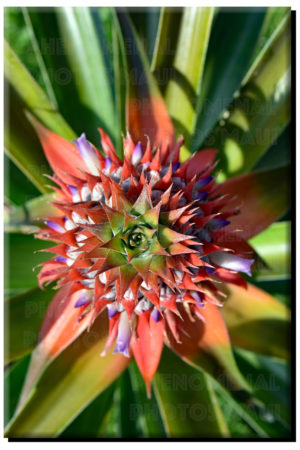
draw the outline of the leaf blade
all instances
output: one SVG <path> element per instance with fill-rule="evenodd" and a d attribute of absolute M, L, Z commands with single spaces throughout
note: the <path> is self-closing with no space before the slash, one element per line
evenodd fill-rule
<path fill-rule="evenodd" d="M 98 357 L 105 345 L 108 327 L 108 322 L 106 316 L 102 314 L 96 321 L 90 332 L 85 332 L 57 358 L 50 365 L 43 374 L 28 399 L 22 410 L 12 419 L 6 430 L 6 436 L 11 437 L 54 437 L 61 433 L 86 405 L 90 403 L 96 396 L 110 385 L 113 381 L 127 366 L 130 360 L 122 355 L 113 355 L 112 351 L 103 358 Z"/>
<path fill-rule="evenodd" d="M 154 390 L 157 397 L 159 406 L 167 432 L 169 438 L 174 438 L 195 437 L 199 438 L 222 437 L 229 437 L 228 427 L 217 400 L 215 397 L 208 377 L 201 372 L 194 369 L 186 364 L 177 357 L 169 350 L 165 347 L 163 356 L 158 370 L 154 379 Z"/>
<path fill-rule="evenodd" d="M 98 42 L 96 31 L 94 26 L 89 8 L 83 7 L 64 7 L 56 9 L 57 13 L 59 26 L 62 38 L 67 51 L 67 56 L 72 70 L 80 100 L 85 108 L 93 113 L 91 117 L 94 124 L 95 129 L 100 126 L 107 130 L 111 136 L 115 137 L 115 130 L 114 109 L 111 88 L 108 80 L 108 76 L 104 58 L 101 48 Z"/>
<path fill-rule="evenodd" d="M 183 134 L 185 140 L 185 144 L 182 150 L 181 157 L 185 160 L 191 153 L 191 141 L 195 128 L 196 115 L 195 114 L 197 97 L 199 96 L 207 49 L 212 23 L 214 8 L 206 7 L 203 8 L 193 7 L 184 8 L 181 22 L 177 45 L 173 63 L 173 69 L 172 76 L 167 85 L 165 95 L 165 99 L 168 111 L 176 127 L 177 133 Z"/>
<path fill-rule="evenodd" d="M 289 309 L 275 298 L 258 288 L 248 283 L 248 290 L 232 285 L 227 285 L 226 290 L 227 297 L 222 310 L 222 314 L 225 320 L 233 345 L 244 349 L 271 356 L 282 358 L 290 358 L 290 333 L 289 329 L 290 321 L 290 314 Z"/>

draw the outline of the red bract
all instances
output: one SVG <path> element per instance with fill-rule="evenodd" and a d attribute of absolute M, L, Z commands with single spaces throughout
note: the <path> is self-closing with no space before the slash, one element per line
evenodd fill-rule
<path fill-rule="evenodd" d="M 181 164 L 179 160 L 179 151 L 183 141 L 170 145 L 152 147 L 150 141 L 143 147 L 140 141 L 134 142 L 128 133 L 124 141 L 124 161 L 120 160 L 108 135 L 100 129 L 104 157 L 83 135 L 71 144 L 35 122 L 45 153 L 55 173 L 53 179 L 57 185 L 55 206 L 61 211 L 62 216 L 49 218 L 46 222 L 47 228 L 40 230 L 37 237 L 56 242 L 48 251 L 57 255 L 44 264 L 39 274 L 40 285 L 56 281 L 59 292 L 48 309 L 39 339 L 46 344 L 47 351 L 53 358 L 86 328 L 91 326 L 97 316 L 105 310 L 109 318 L 109 333 L 103 355 L 114 345 L 114 351 L 129 357 L 133 354 L 150 394 L 152 378 L 158 366 L 164 342 L 184 357 L 199 348 L 214 344 L 214 334 L 210 332 L 210 327 L 224 328 L 218 307 L 222 305 L 222 289 L 219 282 L 228 282 L 246 287 L 246 282 L 239 272 L 250 275 L 252 248 L 240 237 L 239 230 L 230 229 L 230 233 L 225 233 L 231 219 L 240 212 L 234 204 L 235 198 L 229 193 L 224 194 L 212 175 L 216 153 L 215 149 L 205 149 Z M 222 332 L 224 344 L 228 337 Z"/>

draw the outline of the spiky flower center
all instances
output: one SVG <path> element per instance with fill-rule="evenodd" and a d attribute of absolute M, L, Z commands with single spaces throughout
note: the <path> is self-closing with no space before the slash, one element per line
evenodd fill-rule
<path fill-rule="evenodd" d="M 74 306 L 81 309 L 81 317 L 91 313 L 91 322 L 106 307 L 111 323 L 111 333 L 117 335 L 116 351 L 129 355 L 129 345 L 141 317 L 157 322 L 162 320 L 178 342 L 178 327 L 183 325 L 175 325 L 175 317 L 179 317 L 183 307 L 192 321 L 201 318 L 201 308 L 208 302 L 220 305 L 221 292 L 215 283 L 225 280 L 242 284 L 244 279 L 237 272 L 250 273 L 250 267 L 253 261 L 220 244 L 220 231 L 229 223 L 228 219 L 235 211 L 226 210 L 226 199 L 214 194 L 214 179 L 211 175 L 214 165 L 205 163 L 199 173 L 187 163 L 180 164 L 178 160 L 179 145 L 162 155 L 148 145 L 144 152 L 140 143 L 135 146 L 128 136 L 124 142 L 125 156 L 124 163 L 119 160 L 110 141 L 105 140 L 103 144 L 107 157 L 103 158 L 82 135 L 75 143 L 82 157 L 86 170 L 80 179 L 68 175 L 65 181 L 56 176 L 55 181 L 61 188 L 56 206 L 64 213 L 64 218 L 54 218 L 47 221 L 48 228 L 39 236 L 62 243 L 55 248 L 58 255 L 50 264 L 44 266 L 40 274 L 40 283 L 59 279 L 58 286 L 70 285 L 81 293 Z"/>
<path fill-rule="evenodd" d="M 126 245 L 131 249 L 136 249 L 138 248 L 142 252 L 146 251 L 149 246 L 149 241 L 146 236 L 146 235 L 143 230 L 144 227 L 141 224 L 140 226 L 136 226 L 129 230 L 126 234 Z"/>

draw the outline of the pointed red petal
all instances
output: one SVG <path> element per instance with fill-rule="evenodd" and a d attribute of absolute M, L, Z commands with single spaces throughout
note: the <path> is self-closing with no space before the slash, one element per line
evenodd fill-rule
<path fill-rule="evenodd" d="M 164 159 L 168 143 L 171 149 L 175 143 L 175 132 L 165 104 L 155 80 L 150 70 L 149 65 L 145 62 L 146 58 L 142 46 L 138 41 L 138 37 L 126 12 L 120 11 L 118 14 L 125 45 L 129 74 L 130 72 L 128 95 L 126 106 L 127 126 L 132 138 L 136 144 L 140 140 L 146 149 L 148 135 L 152 146 L 162 146 L 162 162 Z"/>
<path fill-rule="evenodd" d="M 145 382 L 147 389 L 148 397 L 151 393 L 151 381 L 157 369 L 160 359 L 163 346 L 163 339 L 164 323 L 161 317 L 156 323 L 151 316 L 149 319 L 149 313 L 143 313 L 138 317 L 137 336 L 138 337 L 132 336 L 131 347 L 137 364 Z"/>
<path fill-rule="evenodd" d="M 83 179 L 83 175 L 80 169 L 85 169 L 85 165 L 75 145 L 72 144 L 60 136 L 54 133 L 45 127 L 32 116 L 30 116 L 30 120 L 38 135 L 42 145 L 45 154 L 51 166 L 58 176 L 67 184 L 72 184 L 72 179 L 66 174 L 69 173 L 78 178 Z"/>
<path fill-rule="evenodd" d="M 46 358 L 53 358 L 56 356 L 78 336 L 84 331 L 88 324 L 88 318 L 89 314 L 79 322 L 78 320 L 82 312 L 82 308 L 74 308 L 77 298 L 80 294 L 75 291 L 81 288 L 80 285 L 76 286 L 73 284 L 71 288 L 70 285 L 63 286 L 55 296 L 49 306 L 45 316 L 43 322 L 39 335 L 39 348 L 43 348 L 43 356 Z"/>
<path fill-rule="evenodd" d="M 230 224 L 225 228 L 228 233 L 240 230 L 239 237 L 247 240 L 259 233 L 283 215 L 288 208 L 290 203 L 290 167 L 282 167 L 275 169 L 255 172 L 232 178 L 221 184 L 216 186 L 214 193 L 223 195 L 229 194 L 237 197 L 229 201 L 228 208 L 231 209 L 236 207 L 240 208 L 240 214 L 230 218 Z"/>
<path fill-rule="evenodd" d="M 215 159 L 218 150 L 212 149 L 206 149 L 197 152 L 182 165 L 178 171 L 184 173 L 185 171 L 185 176 L 187 180 L 191 179 L 196 175 L 198 175 L 206 169 L 211 165 L 212 165 Z"/>
<path fill-rule="evenodd" d="M 186 361 L 190 363 L 201 367 L 216 378 L 220 377 L 220 381 L 225 383 L 229 387 L 240 389 L 247 389 L 248 387 L 241 375 L 236 365 L 231 349 L 230 339 L 223 319 L 219 308 L 207 302 L 206 301 L 205 307 L 196 309 L 199 318 L 195 317 L 193 321 L 183 306 L 179 304 L 178 308 L 183 320 L 175 317 L 181 343 L 177 343 L 171 331 L 167 330 L 169 341 L 169 345 Z"/>

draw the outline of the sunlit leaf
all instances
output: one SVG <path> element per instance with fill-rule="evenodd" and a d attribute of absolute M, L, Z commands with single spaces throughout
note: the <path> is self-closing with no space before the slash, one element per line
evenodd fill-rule
<path fill-rule="evenodd" d="M 291 7 L 269 7 L 266 12 L 259 36 L 256 48 L 254 53 L 253 60 L 257 57 L 268 41 L 272 36 L 277 27 L 279 26 L 283 19 L 290 15 L 291 11 Z"/>
<path fill-rule="evenodd" d="M 289 222 L 275 222 L 264 231 L 250 240 L 251 245 L 263 259 L 268 266 L 264 268 L 259 268 L 255 278 L 259 280 L 285 279 L 290 277 L 291 267 L 290 269 L 291 261 L 291 247 L 290 243 L 291 235 L 291 226 Z"/>
<path fill-rule="evenodd" d="M 233 345 L 252 351 L 271 356 L 283 358 L 289 358 L 290 354 L 290 313 L 287 307 L 267 293 L 249 283 L 247 289 L 228 284 L 225 291 L 227 295 L 222 311 Z"/>
<path fill-rule="evenodd" d="M 90 331 L 84 333 L 56 359 L 50 365 L 45 371 L 29 396 L 25 405 L 12 420 L 6 430 L 6 436 L 13 437 L 54 437 L 61 433 L 78 414 L 88 404 L 117 378 L 127 366 L 130 360 L 122 355 L 118 354 L 114 355 L 110 351 L 103 359 L 99 356 L 103 349 L 106 341 L 108 322 L 106 316 L 102 314 L 96 321 Z"/>
<path fill-rule="evenodd" d="M 251 61 L 254 47 L 257 41 L 264 17 L 265 13 L 265 8 L 256 8 L 250 12 L 248 9 L 224 8 L 219 8 L 214 20 L 207 55 L 203 79 L 203 84 L 199 101 L 197 106 L 198 116 L 195 133 L 193 139 L 192 150 L 196 151 L 203 146 L 203 142 L 220 119 L 223 112 L 232 100 L 233 93 L 238 90 Z"/>
<path fill-rule="evenodd" d="M 72 139 L 76 137 L 74 133 L 69 126 L 51 103 L 43 91 L 13 51 L 7 42 L 5 40 L 4 53 L 4 60 L 5 76 L 9 82 L 14 88 L 27 107 L 32 112 L 48 127 L 60 135 L 68 139 Z"/>
<path fill-rule="evenodd" d="M 290 107 L 290 55 L 289 46 L 291 33 L 289 17 L 287 17 L 275 31 L 271 38 L 256 59 L 246 75 L 232 103 L 224 113 L 223 118 L 213 132 L 206 140 L 204 145 L 214 146 L 220 150 L 221 166 L 227 175 L 239 174 L 250 170 L 269 147 L 275 141 L 285 128 L 290 119 L 291 112 Z"/>
<path fill-rule="evenodd" d="M 186 160 L 191 151 L 191 140 L 195 129 L 196 117 L 195 113 L 197 98 L 200 92 L 202 77 L 213 16 L 213 8 L 188 7 L 184 9 L 180 25 L 179 34 L 172 69 L 171 76 L 166 87 L 165 96 L 166 104 L 170 115 L 175 125 L 177 133 L 183 135 L 185 139 L 185 146 L 183 147 L 181 157 Z"/>
<path fill-rule="evenodd" d="M 58 17 L 58 22 L 66 53 L 74 78 L 81 103 L 88 113 L 95 129 L 100 126 L 108 131 L 113 138 L 116 133 L 115 126 L 114 109 L 111 88 L 108 79 L 108 75 L 103 54 L 101 50 L 92 18 L 90 10 L 85 7 L 61 7 L 56 9 Z"/>
<path fill-rule="evenodd" d="M 82 411 L 75 419 L 59 436 L 65 439 L 69 438 L 73 439 L 86 437 L 87 438 L 92 438 L 101 437 L 101 427 L 112 403 L 114 391 L 115 391 L 115 382 L 106 389 Z"/>
<path fill-rule="evenodd" d="M 167 84 L 171 76 L 173 61 L 176 50 L 177 43 L 179 35 L 179 31 L 183 10 L 182 8 L 162 7 L 161 9 L 155 45 L 151 65 L 151 69 L 155 76 L 158 84 L 162 92 L 164 92 Z"/>

